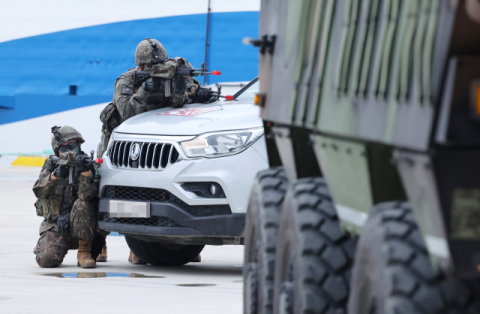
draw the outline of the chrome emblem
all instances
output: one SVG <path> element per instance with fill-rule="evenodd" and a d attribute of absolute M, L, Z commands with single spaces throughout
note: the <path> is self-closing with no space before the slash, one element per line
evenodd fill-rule
<path fill-rule="evenodd" d="M 130 155 L 131 160 L 133 161 L 137 160 L 140 154 L 140 145 L 136 143 L 131 146 L 129 155 Z"/>

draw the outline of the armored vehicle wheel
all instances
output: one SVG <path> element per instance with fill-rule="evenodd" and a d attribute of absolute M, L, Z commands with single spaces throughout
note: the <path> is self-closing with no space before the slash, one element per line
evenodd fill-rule
<path fill-rule="evenodd" d="M 287 194 L 282 213 L 277 246 L 275 278 L 274 313 L 346 313 L 349 290 L 350 276 L 355 248 L 355 240 L 341 230 L 337 213 L 323 178 L 309 178 L 297 181 L 291 188 Z"/>
<path fill-rule="evenodd" d="M 129 247 L 138 258 L 145 262 L 153 265 L 166 266 L 179 266 L 188 263 L 202 251 L 205 245 L 185 245 L 167 244 L 155 242 L 147 242 L 128 236 L 124 236 Z"/>
<path fill-rule="evenodd" d="M 351 284 L 352 288 L 350 296 L 349 313 L 353 314 L 374 313 L 396 314 L 431 313 L 449 313 L 452 306 L 450 303 L 453 286 L 440 274 L 433 271 L 422 237 L 414 219 L 413 214 L 407 203 L 399 202 L 391 202 L 376 205 L 371 212 L 358 244 Z"/>
<path fill-rule="evenodd" d="M 245 247 L 243 276 L 244 286 L 244 314 L 261 313 L 272 313 L 273 309 L 273 282 L 275 255 L 275 249 L 278 227 L 278 222 L 284 197 L 288 184 L 283 168 L 277 167 L 260 172 L 257 176 L 253 186 L 247 213 L 245 232 Z"/>

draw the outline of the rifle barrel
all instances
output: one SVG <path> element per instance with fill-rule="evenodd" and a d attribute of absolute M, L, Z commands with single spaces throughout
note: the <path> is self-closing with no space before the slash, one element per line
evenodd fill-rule
<path fill-rule="evenodd" d="M 208 74 L 215 75 L 221 75 L 221 72 L 219 71 L 204 72 L 204 71 L 197 69 L 193 69 L 191 73 L 193 74 L 202 75 Z"/>

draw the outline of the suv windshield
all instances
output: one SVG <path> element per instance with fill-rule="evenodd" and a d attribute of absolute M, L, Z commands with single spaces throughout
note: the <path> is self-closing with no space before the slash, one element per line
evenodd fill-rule
<path fill-rule="evenodd" d="M 257 77 L 251 81 L 234 95 L 234 99 L 236 100 L 245 101 L 252 101 L 253 103 L 255 95 L 258 94 L 259 90 L 259 77 Z"/>

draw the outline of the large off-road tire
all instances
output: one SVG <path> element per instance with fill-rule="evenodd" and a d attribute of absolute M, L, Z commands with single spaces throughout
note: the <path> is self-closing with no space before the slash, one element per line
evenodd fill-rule
<path fill-rule="evenodd" d="M 274 309 L 274 313 L 308 314 L 306 313 L 337 314 L 346 313 L 349 290 L 350 277 L 354 254 L 356 241 L 340 229 L 340 222 L 329 192 L 323 178 L 309 178 L 299 180 L 291 186 L 286 196 L 282 212 L 276 254 Z"/>
<path fill-rule="evenodd" d="M 401 202 L 380 203 L 372 209 L 358 244 L 352 278 L 349 310 L 349 314 L 388 314 L 447 313 L 466 313 L 462 311 L 453 311 L 452 299 L 454 288 L 453 283 L 445 278 L 441 273 L 433 270 L 423 239 L 415 221 L 413 214 L 407 203 Z"/>
<path fill-rule="evenodd" d="M 153 265 L 166 266 L 179 266 L 188 263 L 202 251 L 205 245 L 185 245 L 167 244 L 155 242 L 147 242 L 128 236 L 124 236 L 129 247 L 140 260 Z"/>
<path fill-rule="evenodd" d="M 283 168 L 273 168 L 260 172 L 257 176 L 253 185 L 251 195 L 247 212 L 244 243 L 245 247 L 243 275 L 244 287 L 244 314 L 270 314 L 273 310 L 273 281 L 275 257 L 275 249 L 277 234 L 279 217 L 284 197 L 288 187 L 288 182 Z"/>

